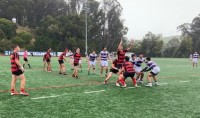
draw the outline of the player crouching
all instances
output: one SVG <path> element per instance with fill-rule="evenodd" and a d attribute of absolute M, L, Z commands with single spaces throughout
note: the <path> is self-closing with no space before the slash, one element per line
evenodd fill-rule
<path fill-rule="evenodd" d="M 118 80 L 119 80 L 120 85 L 121 83 L 121 87 L 126 87 L 125 79 L 129 77 L 131 77 L 133 82 L 133 84 L 136 88 L 137 86 L 137 82 L 135 78 L 134 79 L 135 73 L 135 69 L 134 71 L 133 63 L 128 60 L 130 59 L 127 55 L 125 58 L 125 61 L 122 68 L 122 71 L 124 71 L 124 73 L 120 75 Z"/>
<path fill-rule="evenodd" d="M 155 77 L 159 74 L 160 70 L 159 66 L 154 62 L 150 60 L 152 59 L 150 58 L 146 58 L 147 67 L 146 67 L 140 72 L 146 72 L 151 70 L 151 71 L 148 75 L 147 77 L 148 83 L 146 86 L 148 87 L 152 87 L 151 77 L 153 77 L 154 81 L 155 81 L 155 85 L 158 85 L 157 77 Z"/>
<path fill-rule="evenodd" d="M 117 75 L 120 75 L 120 72 L 118 68 L 117 69 L 117 64 L 118 60 L 116 58 L 112 63 L 112 65 L 110 69 L 110 71 L 107 77 L 104 82 L 104 84 L 107 84 L 109 79 L 112 77 L 113 73 Z M 116 86 L 120 86 L 118 82 L 116 82 Z"/>

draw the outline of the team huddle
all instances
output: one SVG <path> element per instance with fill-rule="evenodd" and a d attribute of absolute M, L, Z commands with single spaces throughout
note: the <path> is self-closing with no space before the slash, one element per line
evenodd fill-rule
<path fill-rule="evenodd" d="M 158 85 L 158 81 L 156 75 L 158 75 L 160 71 L 160 69 L 158 65 L 148 57 L 145 60 L 143 53 L 139 53 L 139 54 L 138 58 L 134 53 L 129 57 L 130 56 L 125 56 L 128 51 L 132 48 L 133 44 L 133 42 L 131 42 L 130 47 L 126 48 L 128 49 L 123 49 L 122 45 L 123 41 L 121 41 L 118 47 L 117 55 L 117 59 L 112 59 L 108 52 L 106 47 L 103 48 L 103 49 L 98 56 L 95 51 L 92 51 L 92 53 L 86 56 L 88 64 L 88 75 L 90 75 L 91 74 L 91 70 L 92 68 L 92 75 L 96 74 L 96 66 L 99 65 L 100 67 L 100 76 L 103 77 L 103 72 L 105 69 L 105 77 L 104 84 L 107 84 L 109 80 L 112 76 L 114 74 L 118 75 L 118 77 L 116 81 L 116 86 L 123 87 L 127 87 L 126 82 L 125 82 L 127 78 L 131 78 L 133 83 L 134 87 L 137 87 L 138 82 L 139 83 L 143 84 L 144 72 L 146 72 L 150 71 L 147 76 L 147 80 L 148 82 L 147 87 L 152 87 L 153 85 L 151 80 L 151 76 L 154 80 L 156 85 Z M 26 81 L 24 73 L 25 68 L 24 70 L 26 64 L 28 64 L 28 67 L 31 68 L 30 64 L 28 62 L 28 55 L 26 50 L 24 53 L 24 62 L 23 67 L 20 63 L 19 60 L 19 56 L 18 52 L 20 51 L 20 47 L 18 45 L 14 45 L 13 48 L 13 52 L 10 56 L 11 64 L 12 79 L 11 86 L 11 95 L 16 95 L 20 94 L 26 96 L 30 95 L 25 90 L 25 83 Z M 70 60 L 71 70 L 73 70 L 72 77 L 76 78 L 80 78 L 78 76 L 79 71 L 82 71 L 82 56 L 79 48 L 77 48 L 74 54 L 70 51 L 71 50 L 65 49 L 58 57 L 58 63 L 60 66 L 59 70 L 59 74 L 64 75 L 66 75 L 66 68 L 64 62 L 66 62 L 66 56 L 70 56 Z M 52 72 L 51 61 L 51 48 L 47 50 L 47 51 L 43 58 L 44 65 L 42 69 L 48 72 Z M 15 85 L 18 77 L 22 79 L 21 80 L 20 93 L 16 92 Z M 108 71 L 109 60 L 112 62 L 110 70 L 109 74 Z M 146 63 L 146 67 L 142 68 L 142 63 Z"/>

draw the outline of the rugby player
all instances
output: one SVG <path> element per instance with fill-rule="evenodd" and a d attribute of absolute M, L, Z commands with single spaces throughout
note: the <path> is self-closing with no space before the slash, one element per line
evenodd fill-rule
<path fill-rule="evenodd" d="M 150 71 L 150 72 L 147 77 L 148 83 L 146 86 L 148 87 L 152 87 L 151 77 L 153 77 L 154 81 L 155 81 L 155 85 L 158 85 L 158 81 L 156 76 L 160 73 L 160 69 L 158 65 L 153 61 L 151 61 L 151 58 L 147 57 L 149 58 L 146 58 L 147 67 L 146 67 L 140 72 L 145 72 Z"/>
<path fill-rule="evenodd" d="M 197 69 L 198 62 L 199 54 L 195 51 L 192 57 L 193 59 L 193 70 L 195 67 L 195 65 Z"/>
<path fill-rule="evenodd" d="M 31 67 L 28 61 L 28 54 L 27 50 L 26 50 L 23 55 L 24 62 L 23 66 L 25 69 L 25 64 L 27 63 L 29 68 L 31 68 Z"/>
<path fill-rule="evenodd" d="M 95 51 L 93 51 L 88 57 L 88 76 L 90 73 L 91 66 L 93 69 L 93 76 L 95 72 L 96 63 L 97 57 L 97 55 Z"/>
<path fill-rule="evenodd" d="M 66 74 L 66 68 L 64 62 L 65 61 L 66 63 L 66 57 L 65 59 L 66 55 L 67 51 L 68 53 L 68 49 L 64 49 L 66 50 L 58 57 L 58 61 L 60 65 L 60 70 L 59 74 L 67 75 Z"/>
<path fill-rule="evenodd" d="M 107 77 L 108 69 L 108 58 L 110 60 L 109 52 L 108 52 L 106 47 L 105 46 L 101 52 L 100 51 L 100 56 L 99 56 L 101 67 L 100 76 L 102 77 L 103 70 L 104 70 L 105 68 L 106 72 L 105 76 Z"/>
<path fill-rule="evenodd" d="M 74 69 L 72 77 L 74 77 L 78 78 L 79 62 L 79 61 L 82 57 L 80 53 L 80 48 L 77 48 L 76 51 L 73 56 L 74 60 Z"/>
<path fill-rule="evenodd" d="M 14 44 L 12 48 L 13 48 L 13 52 L 10 56 L 11 68 L 12 75 L 11 88 L 11 93 L 12 97 L 14 95 L 18 95 L 20 94 L 24 96 L 28 96 L 30 94 L 25 91 L 25 89 L 26 79 L 24 73 L 25 70 L 22 65 L 21 65 L 19 60 L 20 60 L 18 53 L 20 50 L 20 49 L 19 45 Z M 21 80 L 20 93 L 17 92 L 15 88 L 15 86 L 18 76 Z"/>

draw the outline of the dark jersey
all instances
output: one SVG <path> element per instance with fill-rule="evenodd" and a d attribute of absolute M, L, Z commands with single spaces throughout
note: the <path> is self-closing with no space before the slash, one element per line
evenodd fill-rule
<path fill-rule="evenodd" d="M 66 53 L 62 53 L 58 58 L 58 60 L 63 60 L 64 58 L 65 55 L 66 57 Z"/>
<path fill-rule="evenodd" d="M 115 65 L 113 66 L 117 68 L 118 60 L 116 59 L 111 63 Z M 111 66 L 111 68 L 112 68 L 112 67 Z"/>
<path fill-rule="evenodd" d="M 75 53 L 74 56 L 74 64 L 79 64 L 79 61 L 81 58 L 82 57 L 80 53 Z"/>
<path fill-rule="evenodd" d="M 133 63 L 128 61 L 125 61 L 123 64 L 124 70 L 125 68 L 125 72 L 130 73 L 135 72 L 133 65 Z"/>
<path fill-rule="evenodd" d="M 118 64 L 123 64 L 124 62 L 125 56 L 125 52 L 126 54 L 127 50 L 119 51 L 119 49 L 117 53 L 118 57 Z"/>
<path fill-rule="evenodd" d="M 15 72 L 19 70 L 19 68 L 17 64 L 16 65 L 16 60 L 19 60 L 19 54 L 17 52 L 13 52 L 10 56 L 11 68 L 11 72 Z"/>

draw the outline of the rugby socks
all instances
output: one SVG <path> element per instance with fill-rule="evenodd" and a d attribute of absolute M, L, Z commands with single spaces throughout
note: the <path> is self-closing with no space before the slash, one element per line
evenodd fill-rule
<path fill-rule="evenodd" d="M 11 93 L 14 93 L 16 91 L 13 89 L 11 89 Z"/>
<path fill-rule="evenodd" d="M 121 79 L 119 79 L 120 85 L 121 83 L 123 87 L 125 84 L 125 83 L 124 79 L 119 78 Z"/>
<path fill-rule="evenodd" d="M 29 68 L 31 68 L 30 64 L 28 64 Z"/>
<path fill-rule="evenodd" d="M 137 83 L 136 79 L 134 78 L 132 78 L 133 84 L 136 85 Z"/>

